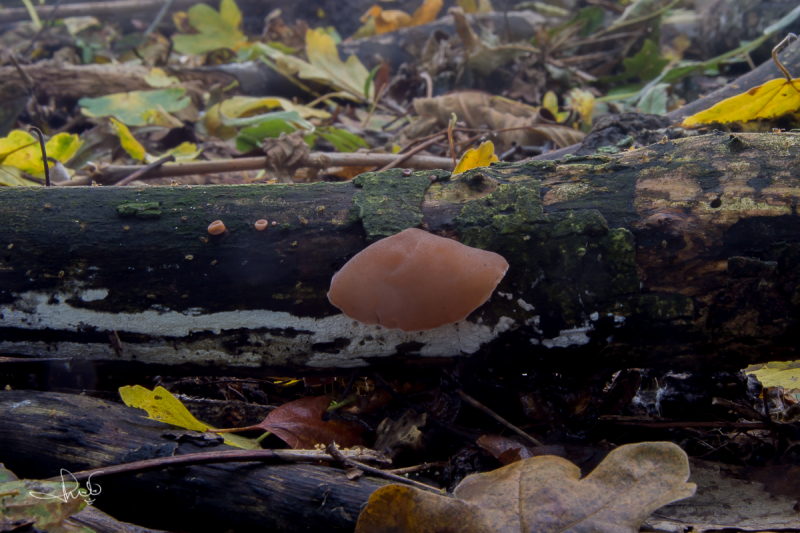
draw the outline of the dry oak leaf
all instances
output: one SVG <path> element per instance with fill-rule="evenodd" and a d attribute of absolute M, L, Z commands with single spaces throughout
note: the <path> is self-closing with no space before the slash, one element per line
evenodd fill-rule
<path fill-rule="evenodd" d="M 342 449 L 364 444 L 360 436 L 362 428 L 340 420 L 323 421 L 322 417 L 330 404 L 330 398 L 325 396 L 303 398 L 281 405 L 274 410 L 257 426 L 276 435 L 294 449 L 313 449 L 318 444 L 330 445 L 333 441 Z"/>
<path fill-rule="evenodd" d="M 744 122 L 761 119 L 765 120 L 782 116 L 786 114 L 797 113 L 800 109 L 800 79 L 794 79 L 790 81 L 784 78 L 772 80 L 760 86 L 753 88 L 746 92 L 724 100 L 710 108 L 687 118 L 683 121 L 683 126 L 688 126 L 713 123 Z"/>
<path fill-rule="evenodd" d="M 685 483 L 689 476 L 689 466 L 686 454 L 676 444 L 664 442 L 624 445 L 612 451 L 592 473 L 580 480 L 580 469 L 565 459 L 552 456 L 537 457 L 517 462 L 488 473 L 469 475 L 455 490 L 456 499 L 440 496 L 402 485 L 388 485 L 374 492 L 358 520 L 356 533 L 427 533 L 446 532 L 451 533 L 582 532 L 637 533 L 642 523 L 657 509 L 669 503 L 692 496 L 695 492 L 695 484 Z"/>

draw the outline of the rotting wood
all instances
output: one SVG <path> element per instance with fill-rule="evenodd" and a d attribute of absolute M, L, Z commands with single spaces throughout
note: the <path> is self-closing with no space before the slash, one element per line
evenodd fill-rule
<path fill-rule="evenodd" d="M 287 185 L 123 188 L 7 188 L 0 191 L 0 227 L 5 228 L 0 261 L 0 355 L 36 357 L 74 357 L 120 369 L 142 364 L 146 372 L 280 375 L 341 372 L 346 368 L 460 360 L 500 369 L 531 368 L 590 372 L 599 368 L 661 367 L 706 370 L 740 369 L 753 362 L 796 358 L 796 340 L 800 334 L 800 221 L 796 206 L 800 193 L 800 135 L 786 134 L 719 134 L 670 141 L 627 153 L 477 168 L 452 181 L 446 171 L 417 172 L 406 178 L 399 169 L 364 174 L 352 182 Z M 332 274 L 372 239 L 418 225 L 505 256 L 511 267 L 492 298 L 465 321 L 426 332 L 406 333 L 356 324 L 328 303 L 326 296 Z M 216 218 L 224 221 L 229 233 L 209 236 L 205 227 Z M 261 217 L 271 221 L 265 232 L 256 231 L 252 224 Z"/>
<path fill-rule="evenodd" d="M 343 471 L 326 466 L 290 464 L 231 463 L 174 468 L 92 480 L 93 487 L 102 489 L 94 505 L 118 519 L 167 530 L 210 531 L 242 530 L 296 531 L 299 523 L 308 531 L 352 531 L 361 509 L 373 491 L 384 485 L 385 481 L 366 476 L 354 481 L 348 480 Z M 0 457 L 5 465 L 20 477 L 42 479 L 57 476 L 62 468 L 73 472 L 148 459 L 208 451 L 235 450 L 221 443 L 218 437 L 179 429 L 145 418 L 143 411 L 85 396 L 29 391 L 2 391 L 0 395 Z"/>

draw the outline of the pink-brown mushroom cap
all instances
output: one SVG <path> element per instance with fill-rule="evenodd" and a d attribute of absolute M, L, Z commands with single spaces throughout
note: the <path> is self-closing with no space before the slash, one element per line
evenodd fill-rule
<path fill-rule="evenodd" d="M 259 219 L 261 220 L 256 221 L 254 225 L 255 229 L 259 231 L 263 231 L 267 226 L 268 225 L 268 221 L 264 219 Z"/>
<path fill-rule="evenodd" d="M 379 324 L 390 329 L 398 328 L 406 332 L 426 330 L 463 320 L 474 310 L 488 300 L 508 269 L 508 262 L 498 254 L 466 246 L 453 240 L 437 236 L 418 229 L 409 229 L 372 244 L 352 258 L 333 276 L 328 299 L 347 316 L 365 324 Z"/>
<path fill-rule="evenodd" d="M 223 222 L 221 220 L 217 220 L 213 222 L 208 226 L 208 233 L 212 235 L 219 235 L 223 233 L 226 229 Z"/>

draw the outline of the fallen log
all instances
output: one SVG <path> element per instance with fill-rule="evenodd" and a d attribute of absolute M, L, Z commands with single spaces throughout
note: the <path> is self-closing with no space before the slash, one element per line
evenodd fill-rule
<path fill-rule="evenodd" d="M 356 481 L 349 481 L 342 470 L 309 464 L 264 464 L 251 462 L 187 466 L 112 477 L 92 476 L 93 491 L 99 490 L 94 506 L 118 519 L 146 526 L 173 531 L 216 531 L 239 530 L 296 531 L 300 526 L 307 531 L 352 531 L 361 509 L 373 491 L 387 482 L 365 475 Z M 76 475 L 79 471 L 139 461 L 201 452 L 236 450 L 213 437 L 179 429 L 143 417 L 143 411 L 85 396 L 29 391 L 0 391 L 0 434 L 0 462 L 19 476 L 31 479 L 58 477 L 62 468 Z"/>
<path fill-rule="evenodd" d="M 60 102 L 72 105 L 83 97 L 98 97 L 120 92 L 152 89 L 144 79 L 150 69 L 144 66 L 127 64 L 87 65 L 62 64 L 56 61 L 43 61 L 30 65 L 21 65 L 26 80 L 15 66 L 0 66 L 0 95 L 7 101 L 33 91 L 41 103 L 53 98 Z M 281 74 L 259 61 L 246 62 L 193 68 L 165 67 L 169 75 L 178 77 L 192 94 L 202 94 L 197 85 L 207 88 L 215 84 L 226 86 L 236 81 L 237 87 L 232 94 L 283 96 L 290 98 L 297 95 L 297 86 Z M 435 32 L 444 35 L 454 35 L 456 31 L 453 16 L 446 16 L 429 24 L 401 29 L 389 36 L 384 34 L 337 45 L 341 56 L 355 55 L 370 69 L 384 59 L 390 61 L 394 72 L 402 63 L 414 60 L 429 36 Z M 484 27 L 495 29 L 498 34 L 511 35 L 515 41 L 526 41 L 535 34 L 536 28 L 544 22 L 544 17 L 532 12 L 493 12 L 468 15 L 468 19 L 477 33 Z M 138 1 L 125 4 L 138 5 Z"/>
<path fill-rule="evenodd" d="M 418 365 L 427 362 L 463 360 L 491 368 L 595 371 L 600 368 L 661 367 L 717 371 L 770 360 L 795 358 L 800 306 L 800 221 L 796 206 L 800 193 L 800 135 L 782 134 L 720 134 L 668 141 L 621 154 L 495 165 L 470 171 L 454 179 L 445 171 L 421 171 L 405 177 L 400 169 L 362 175 L 351 182 L 256 186 L 13 188 L 0 189 L 0 222 L 5 238 L 0 259 L 0 354 L 20 357 L 85 359 L 118 371 L 138 368 L 149 373 L 225 373 L 256 376 L 341 372 L 353 367 Z M 410 227 L 421 227 L 503 255 L 511 266 L 490 300 L 461 322 L 414 334 L 361 325 L 341 314 L 326 298 L 332 274 L 371 241 Z M 229 231 L 210 236 L 205 228 L 215 219 L 222 219 Z M 258 232 L 253 223 L 264 217 L 271 225 Z"/>

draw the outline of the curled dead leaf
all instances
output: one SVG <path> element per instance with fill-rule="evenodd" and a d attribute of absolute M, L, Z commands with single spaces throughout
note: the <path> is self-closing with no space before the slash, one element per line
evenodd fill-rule
<path fill-rule="evenodd" d="M 289 134 L 281 133 L 279 138 L 265 138 L 263 144 L 266 157 L 266 165 L 268 170 L 274 173 L 280 183 L 292 183 L 296 170 L 304 165 L 310 153 L 310 149 L 303 138 L 304 130 L 298 130 Z"/>
<path fill-rule="evenodd" d="M 319 444 L 328 445 L 334 442 L 340 447 L 347 448 L 363 444 L 361 437 L 362 428 L 339 420 L 323 421 L 322 417 L 330 404 L 330 398 L 325 395 L 315 397 L 307 397 L 284 404 L 272 411 L 258 426 L 263 429 L 271 432 L 283 440 L 294 449 L 312 449 Z"/>
<path fill-rule="evenodd" d="M 456 489 L 454 498 L 433 495 L 407 486 L 389 485 L 374 492 L 358 521 L 355 533 L 409 532 L 428 533 L 446 531 L 455 533 L 524 532 L 572 532 L 593 531 L 638 532 L 641 525 L 656 509 L 674 501 L 693 496 L 696 486 L 686 482 L 690 474 L 687 455 L 676 444 L 665 442 L 624 445 L 612 451 L 592 473 L 580 480 L 580 468 L 560 457 L 545 456 L 526 459 L 487 473 L 468 476 Z"/>

